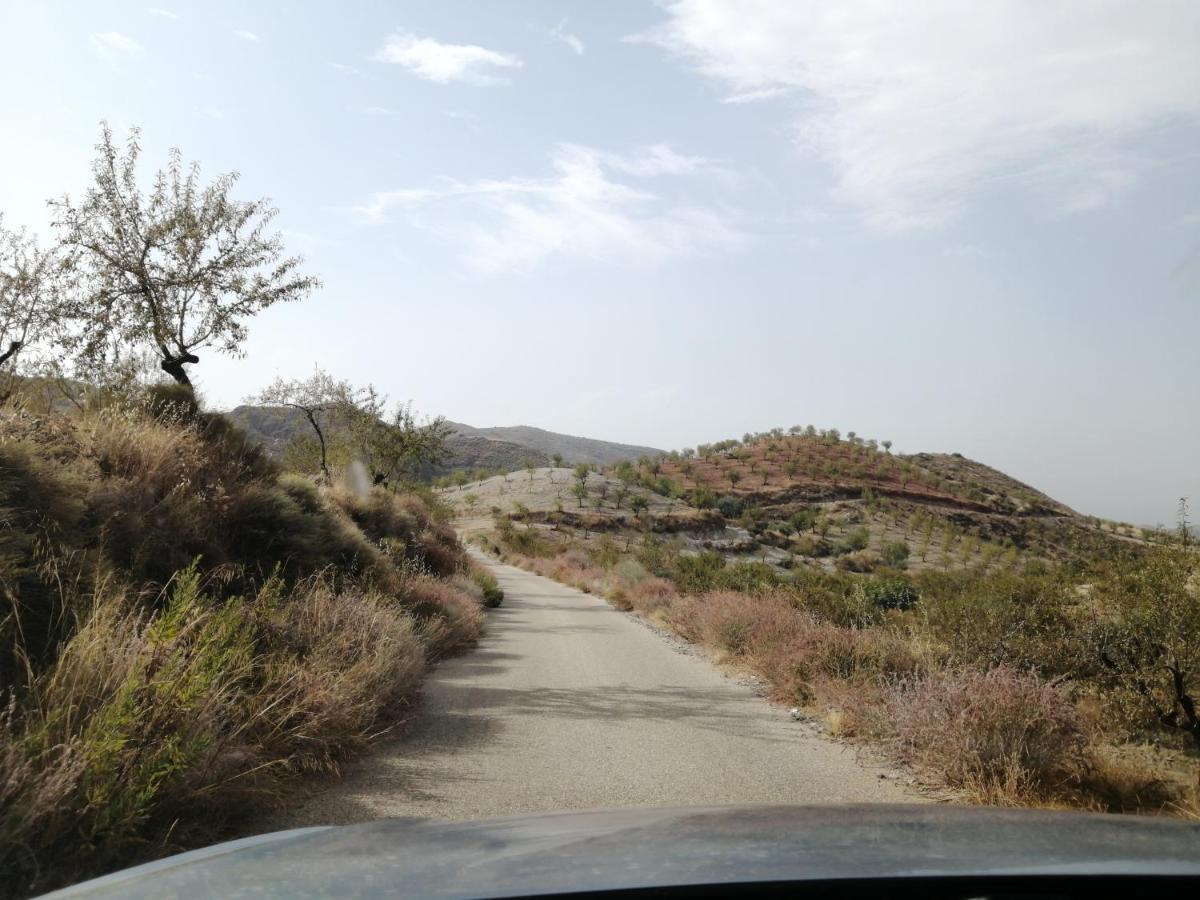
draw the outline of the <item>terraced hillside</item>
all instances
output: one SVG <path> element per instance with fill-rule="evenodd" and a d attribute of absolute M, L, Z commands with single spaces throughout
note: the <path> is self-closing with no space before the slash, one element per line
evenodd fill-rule
<path fill-rule="evenodd" d="M 587 533 L 672 534 L 688 552 L 716 551 L 733 558 L 755 558 L 785 568 L 801 565 L 866 573 L 887 566 L 915 569 L 997 568 L 1030 558 L 1061 560 L 1088 557 L 1115 542 L 1142 542 L 1146 536 L 1137 528 L 1080 515 L 1049 496 L 990 467 L 955 454 L 892 454 L 888 445 L 826 430 L 777 431 L 618 464 L 574 480 L 570 470 L 549 469 L 459 486 L 445 495 L 469 521 L 468 531 L 488 530 L 489 516 L 510 516 L 556 541 L 566 525 Z"/>

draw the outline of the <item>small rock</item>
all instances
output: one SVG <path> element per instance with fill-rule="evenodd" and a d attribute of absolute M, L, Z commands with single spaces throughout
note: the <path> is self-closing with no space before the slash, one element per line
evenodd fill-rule
<path fill-rule="evenodd" d="M 803 718 L 803 714 L 799 708 L 792 708 L 789 712 L 792 719 L 798 721 Z"/>

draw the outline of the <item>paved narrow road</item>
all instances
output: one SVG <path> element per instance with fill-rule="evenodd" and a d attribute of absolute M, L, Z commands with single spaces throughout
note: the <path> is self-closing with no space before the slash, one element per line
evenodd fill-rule
<path fill-rule="evenodd" d="M 821 738 L 714 667 L 597 598 L 512 567 L 489 562 L 507 596 L 502 607 L 488 612 L 488 632 L 475 652 L 440 663 L 427 682 L 421 711 L 402 737 L 380 745 L 337 782 L 292 809 L 276 827 L 357 822 L 395 815 L 455 819 L 573 809 L 756 802 L 822 803 L 919 800 L 917 796 L 858 760 L 854 750 Z"/>

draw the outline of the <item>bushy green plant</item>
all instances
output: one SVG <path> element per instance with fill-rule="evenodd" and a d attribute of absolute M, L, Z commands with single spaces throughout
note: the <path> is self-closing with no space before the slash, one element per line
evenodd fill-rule
<path fill-rule="evenodd" d="M 716 586 L 718 577 L 727 563 L 723 555 L 713 551 L 706 551 L 698 554 L 682 554 L 676 557 L 669 576 L 676 584 L 680 590 L 686 593 L 702 593 Z"/>
<path fill-rule="evenodd" d="M 885 564 L 893 568 L 905 568 L 910 554 L 910 549 L 907 541 L 899 540 L 886 542 L 882 546 L 880 554 Z"/>
<path fill-rule="evenodd" d="M 873 579 L 863 586 L 867 599 L 877 607 L 886 610 L 909 610 L 916 606 L 919 600 L 919 595 L 915 588 L 907 581 L 901 578 Z"/>
<path fill-rule="evenodd" d="M 869 531 L 864 527 L 858 527 L 849 532 L 836 544 L 835 551 L 839 554 L 845 554 L 863 550 L 867 548 L 869 541 Z"/>
<path fill-rule="evenodd" d="M 716 506 L 721 515 L 727 519 L 735 519 L 743 514 L 744 504 L 742 500 L 731 495 L 726 495 L 717 500 Z"/>
<path fill-rule="evenodd" d="M 477 569 L 472 574 L 472 579 L 482 591 L 484 605 L 490 608 L 495 608 L 501 605 L 505 596 L 503 591 L 500 587 L 496 578 L 490 573 L 481 569 Z"/>

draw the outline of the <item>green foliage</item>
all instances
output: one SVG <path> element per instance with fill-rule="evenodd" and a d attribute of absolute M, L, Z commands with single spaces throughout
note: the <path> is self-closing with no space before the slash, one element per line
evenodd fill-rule
<path fill-rule="evenodd" d="M 692 492 L 690 500 L 692 506 L 698 509 L 711 509 L 715 507 L 717 503 L 717 497 L 713 491 L 704 487 L 699 487 Z"/>
<path fill-rule="evenodd" d="M 1140 557 L 1126 555 L 1110 562 L 1104 579 L 1096 581 L 1093 601 L 1104 614 L 1093 621 L 1087 635 L 1088 652 L 1100 663 L 1100 679 L 1115 689 L 1126 703 L 1138 707 L 1164 727 L 1185 733 L 1200 748 L 1200 586 L 1197 582 L 1200 560 L 1185 540 L 1180 545 L 1159 547 Z"/>
<path fill-rule="evenodd" d="M 869 531 L 864 527 L 858 527 L 846 534 L 842 540 L 837 543 L 836 548 L 836 552 L 840 554 L 845 554 L 857 551 L 865 550 L 869 542 Z"/>
<path fill-rule="evenodd" d="M 774 567 L 767 563 L 756 561 L 741 561 L 726 566 L 714 577 L 714 586 L 750 594 L 755 594 L 774 589 L 784 581 Z"/>
<path fill-rule="evenodd" d="M 198 166 L 185 166 L 177 149 L 170 151 L 168 166 L 149 181 L 155 186 L 148 196 L 138 186 L 139 131 L 133 129 L 123 153 L 114 143 L 110 129 L 105 124 L 92 168 L 93 182 L 76 205 L 65 198 L 51 202 L 64 248 L 71 255 L 73 272 L 85 285 L 64 307 L 71 324 L 64 338 L 70 349 L 94 372 L 112 366 L 130 347 L 157 351 L 162 369 L 182 384 L 190 384 L 184 367 L 198 362 L 196 351 L 207 346 L 229 355 L 238 353 L 246 338 L 246 320 L 276 303 L 301 300 L 320 284 L 316 278 L 299 274 L 301 259 L 284 257 L 282 241 L 264 230 L 277 213 L 266 201 L 236 201 L 229 196 L 237 176 L 225 174 L 206 187 L 200 184 Z"/>
<path fill-rule="evenodd" d="M 819 511 L 812 508 L 805 508 L 796 512 L 790 517 L 789 522 L 792 528 L 797 532 L 802 533 L 813 528 L 819 515 Z"/>
<path fill-rule="evenodd" d="M 475 584 L 483 591 L 484 605 L 489 608 L 496 608 L 501 605 L 505 596 L 496 579 L 492 574 L 482 569 L 476 569 L 471 576 Z"/>
<path fill-rule="evenodd" d="M 918 603 L 919 595 L 914 587 L 907 580 L 900 578 L 889 578 L 885 579 L 873 579 L 867 582 L 863 587 L 867 599 L 877 607 L 886 610 L 908 610 L 914 608 Z"/>
<path fill-rule="evenodd" d="M 910 553 L 910 549 L 907 541 L 899 540 L 884 543 L 881 549 L 881 556 L 885 564 L 893 568 L 902 568 L 906 566 Z"/>
<path fill-rule="evenodd" d="M 722 554 L 710 550 L 697 554 L 680 554 L 674 560 L 670 570 L 670 577 L 684 593 L 701 593 L 712 589 L 718 585 L 718 577 L 725 568 L 726 561 Z"/>
<path fill-rule="evenodd" d="M 718 510 L 725 519 L 735 519 L 741 515 L 744 509 L 744 504 L 742 500 L 731 495 L 721 496 L 716 505 Z"/>

